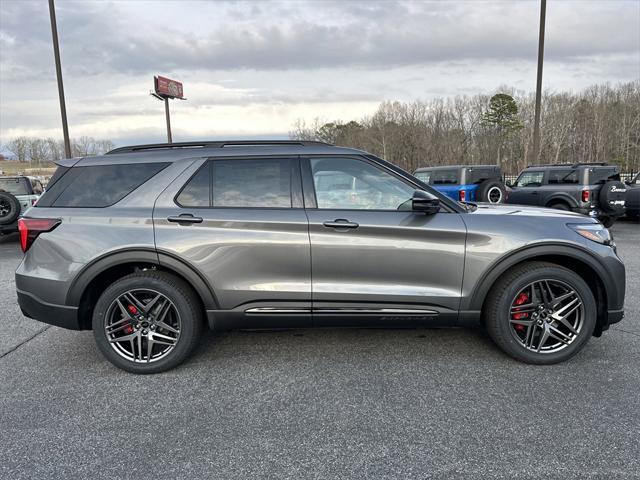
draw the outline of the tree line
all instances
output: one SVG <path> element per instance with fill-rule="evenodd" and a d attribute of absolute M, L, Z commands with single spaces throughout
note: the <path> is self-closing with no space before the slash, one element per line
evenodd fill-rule
<path fill-rule="evenodd" d="M 64 158 L 64 144 L 62 140 L 51 138 L 44 138 L 21 136 L 10 140 L 6 144 L 6 148 L 16 155 L 18 161 L 28 162 L 35 164 L 43 164 Z M 94 139 L 93 137 L 84 136 L 70 140 L 72 157 L 77 157 L 102 154 L 116 147 L 112 140 L 104 139 Z"/>
<path fill-rule="evenodd" d="M 613 86 L 608 84 L 592 86 L 578 93 L 568 92 L 544 92 L 542 97 L 541 116 L 541 146 L 537 158 L 533 158 L 533 126 L 535 95 L 502 86 L 494 96 L 481 94 L 406 103 L 394 101 L 384 101 L 373 115 L 345 122 L 341 121 L 326 122 L 316 119 L 308 123 L 303 119 L 298 120 L 290 133 L 291 139 L 318 140 L 338 145 L 362 149 L 387 159 L 410 171 L 422 166 L 465 164 L 499 164 L 506 173 L 516 173 L 529 164 L 591 162 L 606 162 L 619 165 L 623 171 L 640 171 L 640 80 Z"/>

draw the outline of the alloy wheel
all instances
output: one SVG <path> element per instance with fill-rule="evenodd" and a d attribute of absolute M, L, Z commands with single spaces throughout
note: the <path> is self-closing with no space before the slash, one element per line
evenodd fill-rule
<path fill-rule="evenodd" d="M 143 363 L 155 362 L 164 358 L 175 348 L 180 337 L 181 323 L 180 317 L 174 304 L 164 295 L 153 290 L 145 289 L 137 289 L 124 292 L 112 302 L 107 311 L 104 329 L 108 340 L 111 346 L 117 354 L 132 362 Z"/>
<path fill-rule="evenodd" d="M 580 334 L 584 323 L 585 314 L 583 301 L 578 293 L 568 284 L 559 280 L 543 279 L 529 284 L 519 291 L 510 304 L 509 316 L 511 329 L 511 333 L 521 346 L 537 353 L 554 353 L 564 349 L 573 343 Z"/>
<path fill-rule="evenodd" d="M 8 215 L 10 213 L 11 209 L 11 205 L 7 202 L 3 200 L 0 200 L 0 217 L 4 217 Z"/>

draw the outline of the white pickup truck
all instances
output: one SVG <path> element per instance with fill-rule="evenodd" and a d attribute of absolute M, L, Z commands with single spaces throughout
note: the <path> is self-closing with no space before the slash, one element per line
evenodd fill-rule
<path fill-rule="evenodd" d="M 19 217 L 29 208 L 33 205 L 44 191 L 42 184 L 37 178 L 26 176 L 0 176 L 0 235 L 16 232 L 18 230 L 17 223 Z"/>

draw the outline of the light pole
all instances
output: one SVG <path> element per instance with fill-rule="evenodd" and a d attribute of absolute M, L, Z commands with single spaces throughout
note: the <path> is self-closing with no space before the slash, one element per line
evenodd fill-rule
<path fill-rule="evenodd" d="M 71 158 L 71 149 L 69 137 L 67 118 L 64 92 L 63 81 L 62 77 L 60 55 L 56 20 L 55 11 L 54 0 L 49 0 L 49 6 L 53 43 L 57 80 L 60 106 L 61 112 L 63 131 L 65 154 L 65 158 Z"/>
<path fill-rule="evenodd" d="M 540 151 L 540 119 L 542 83 L 544 48 L 545 25 L 546 13 L 546 0 L 541 0 L 540 13 L 539 39 L 538 52 L 537 75 L 536 90 L 533 141 L 533 164 L 537 161 Z"/>

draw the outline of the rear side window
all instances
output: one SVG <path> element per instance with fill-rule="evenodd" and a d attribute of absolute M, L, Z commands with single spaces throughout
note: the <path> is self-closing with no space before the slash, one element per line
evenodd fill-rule
<path fill-rule="evenodd" d="M 101 208 L 115 204 L 167 166 L 169 163 L 140 163 L 136 164 L 124 164 L 74 167 L 57 181 L 38 201 L 37 206 Z"/>
<path fill-rule="evenodd" d="M 548 184 L 579 184 L 578 174 L 578 170 L 562 170 L 550 169 L 548 176 Z"/>
<path fill-rule="evenodd" d="M 0 178 L 0 192 L 6 192 L 15 195 L 29 195 L 30 193 L 28 179 L 23 177 L 19 177 L 17 178 Z"/>
<path fill-rule="evenodd" d="M 186 184 L 176 198 L 176 202 L 183 207 L 210 207 L 210 192 L 211 180 L 210 176 L 211 162 L 207 162 Z"/>
<path fill-rule="evenodd" d="M 213 161 L 212 175 L 213 179 L 212 192 L 212 207 L 292 208 L 291 189 L 291 168 L 289 159 L 266 159 L 264 160 L 217 160 Z"/>
<path fill-rule="evenodd" d="M 605 183 L 608 179 L 615 180 L 620 180 L 619 174 L 616 168 L 594 168 L 589 171 L 589 184 L 594 185 L 601 184 Z"/>
<path fill-rule="evenodd" d="M 436 170 L 432 172 L 432 184 L 437 185 L 454 184 L 458 184 L 458 170 Z"/>

